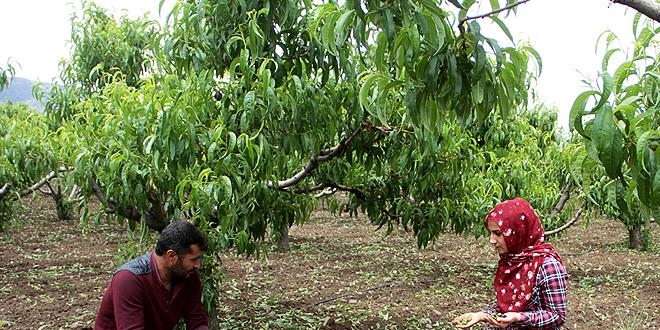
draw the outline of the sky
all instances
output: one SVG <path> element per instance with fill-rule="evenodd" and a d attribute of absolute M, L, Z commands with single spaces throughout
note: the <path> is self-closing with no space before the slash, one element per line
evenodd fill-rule
<path fill-rule="evenodd" d="M 618 4 L 611 4 L 610 0 L 532 0 L 517 7 L 519 12 L 504 19 L 516 41 L 529 41 L 540 54 L 543 60 L 543 71 L 537 85 L 537 91 L 542 101 L 549 106 L 556 106 L 559 110 L 561 126 L 566 127 L 570 108 L 576 96 L 586 89 L 582 81 L 585 77 L 596 78 L 602 54 L 595 54 L 596 40 L 602 32 L 609 29 L 621 37 L 624 43 L 632 40 L 632 22 L 634 11 Z M 70 14 L 81 7 L 78 0 L 0 0 L 0 67 L 4 67 L 8 59 L 20 65 L 16 69 L 16 76 L 49 83 L 57 74 L 59 60 L 69 56 Z M 149 11 L 152 18 L 160 20 L 158 14 L 159 0 L 97 0 L 96 3 L 119 15 L 125 10 L 131 18 L 139 16 Z M 475 8 L 480 13 L 491 11 L 488 2 L 482 0 L 482 8 Z M 494 33 L 497 40 L 505 41 L 505 37 Z M 483 20 L 484 25 L 489 21 Z"/>

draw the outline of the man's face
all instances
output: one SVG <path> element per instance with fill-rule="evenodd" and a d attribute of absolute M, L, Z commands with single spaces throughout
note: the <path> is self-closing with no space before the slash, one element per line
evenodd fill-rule
<path fill-rule="evenodd" d="M 191 248 L 189 253 L 181 255 L 177 255 L 178 259 L 174 265 L 170 267 L 170 271 L 172 275 L 173 279 L 180 280 L 187 279 L 194 274 L 196 274 L 202 266 L 201 257 L 203 253 L 197 244 L 192 244 Z"/>

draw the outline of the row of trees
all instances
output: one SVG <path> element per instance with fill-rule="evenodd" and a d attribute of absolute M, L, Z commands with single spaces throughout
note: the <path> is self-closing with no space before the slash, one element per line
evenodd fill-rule
<path fill-rule="evenodd" d="M 557 130 L 557 115 L 541 106 L 528 109 L 528 91 L 542 67 L 539 56 L 530 45 L 505 47 L 482 33 L 477 20 L 467 16 L 476 1 L 451 1 L 447 6 L 429 0 L 332 2 L 320 5 L 310 1 L 197 1 L 177 2 L 164 28 L 145 18 L 115 18 L 93 3 L 85 3 L 82 15 L 72 20 L 72 56 L 63 64 L 58 83 L 44 93 L 45 115 L 32 113 L 20 106 L 2 106 L 1 149 L 8 151 L 0 159 L 0 224 L 10 217 L 11 201 L 46 184 L 65 218 L 74 205 L 88 222 L 90 200 L 100 200 L 103 212 L 127 219 L 131 225 L 160 230 L 172 219 L 194 219 L 209 237 L 211 255 L 233 245 L 239 252 L 254 253 L 268 233 L 285 235 L 288 228 L 309 218 L 319 191 L 346 191 L 352 196 L 346 206 L 353 212 L 363 211 L 373 224 L 388 230 L 401 225 L 418 237 L 418 246 L 425 246 L 442 232 L 483 234 L 482 217 L 498 200 L 525 195 L 542 213 L 546 230 L 556 228 L 572 215 L 573 207 L 564 208 L 571 186 L 577 184 L 591 205 L 622 212 L 605 188 L 622 186 L 631 213 L 634 207 L 654 208 L 653 187 L 648 198 L 636 198 L 642 177 L 655 177 L 654 155 L 647 151 L 642 173 L 628 180 L 633 162 L 616 161 L 614 142 L 600 111 L 611 95 L 606 89 L 580 95 L 572 114 L 576 129 L 588 139 L 584 141 L 564 141 Z M 211 312 L 218 292 L 212 260 L 205 268 L 205 302 Z M 516 3 L 491 0 L 491 18 L 510 36 L 498 13 Z M 629 129 L 640 135 L 655 128 L 652 119 L 645 125 Z M 593 94 L 603 99 L 593 111 L 585 111 Z M 601 167 L 618 182 L 608 184 L 598 172 Z M 612 121 L 621 120 L 618 111 L 610 110 Z M 643 26 L 644 35 L 654 32 L 648 24 Z"/>

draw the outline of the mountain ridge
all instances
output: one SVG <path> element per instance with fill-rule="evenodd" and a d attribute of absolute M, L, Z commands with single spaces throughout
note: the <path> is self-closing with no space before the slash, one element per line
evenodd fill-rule
<path fill-rule="evenodd" d="M 15 103 L 24 103 L 42 112 L 44 108 L 43 104 L 33 96 L 32 92 L 34 84 L 41 84 L 42 89 L 49 89 L 51 84 L 32 80 L 20 77 L 15 77 L 10 84 L 0 91 L 0 103 L 10 102 Z"/>

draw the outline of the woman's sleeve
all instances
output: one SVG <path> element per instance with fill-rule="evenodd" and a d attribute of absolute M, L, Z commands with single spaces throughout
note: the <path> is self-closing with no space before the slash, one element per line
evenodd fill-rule
<path fill-rule="evenodd" d="M 548 328 L 552 329 L 561 325 L 565 322 L 567 307 L 567 291 L 568 275 L 563 265 L 553 257 L 546 257 L 543 264 L 539 269 L 539 276 L 536 278 L 541 280 L 537 284 L 539 287 L 539 294 L 541 309 L 537 311 L 527 312 L 523 312 L 521 323 L 541 329 Z"/>
<path fill-rule="evenodd" d="M 490 315 L 491 314 L 498 312 L 497 304 L 494 304 L 483 310 L 483 312 Z"/>

